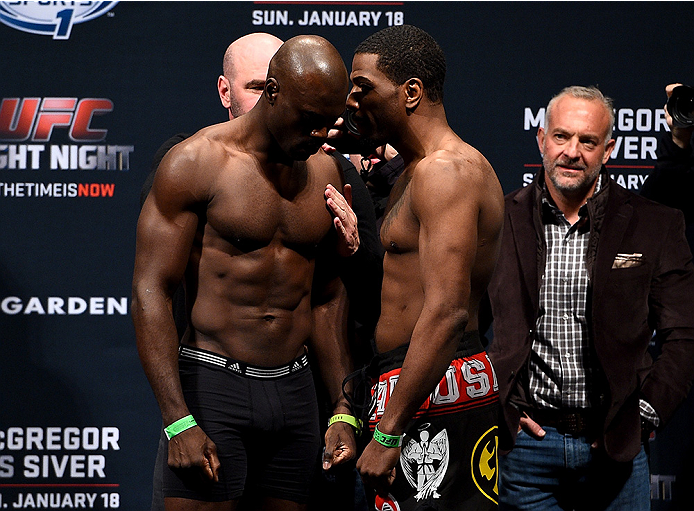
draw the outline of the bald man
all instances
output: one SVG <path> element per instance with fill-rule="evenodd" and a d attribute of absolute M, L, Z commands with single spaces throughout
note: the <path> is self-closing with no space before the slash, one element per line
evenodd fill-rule
<path fill-rule="evenodd" d="M 254 107 L 263 91 L 269 61 L 283 43 L 281 39 L 266 33 L 253 33 L 241 37 L 230 44 L 224 55 L 223 64 L 223 74 L 218 77 L 217 84 L 221 103 L 229 112 L 229 119 L 238 117 L 248 112 Z"/>
<path fill-rule="evenodd" d="M 344 288 L 334 272 L 338 238 L 322 193 L 328 184 L 340 189 L 344 183 L 338 163 L 319 149 L 344 106 L 348 83 L 346 68 L 334 46 L 318 36 L 299 36 L 282 45 L 271 61 L 261 98 L 249 113 L 226 123 L 210 126 L 175 146 L 163 159 L 139 219 L 133 290 L 133 316 L 141 361 L 159 404 L 169 443 L 168 466 L 163 479 L 166 510 L 235 510 L 243 494 L 252 489 L 263 497 L 257 501 L 258 508 L 304 510 L 309 482 L 320 445 L 315 392 L 304 346 L 314 351 L 337 415 L 350 413 L 341 393 L 341 383 L 349 370 L 349 356 L 344 334 L 346 303 Z M 337 422 L 326 432 L 326 445 L 337 464 L 354 457 L 354 435 L 348 423 Z M 189 327 L 179 346 L 170 305 L 173 288 L 184 278 L 186 286 Z"/>

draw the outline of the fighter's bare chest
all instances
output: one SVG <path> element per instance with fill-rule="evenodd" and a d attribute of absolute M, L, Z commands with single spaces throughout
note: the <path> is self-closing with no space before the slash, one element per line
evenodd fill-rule
<path fill-rule="evenodd" d="M 410 184 L 411 174 L 404 173 L 397 181 L 390 194 L 380 233 L 382 244 L 387 251 L 401 252 L 409 250 L 414 243 L 416 246 L 418 224 L 411 207 L 411 189 Z"/>
<path fill-rule="evenodd" d="M 283 196 L 265 183 L 245 183 L 223 188 L 216 191 L 206 210 L 206 223 L 213 228 L 217 235 L 235 245 L 246 243 L 263 245 L 274 240 L 280 241 L 285 244 L 306 245 L 314 245 L 320 242 L 331 229 L 332 219 L 326 208 L 323 194 L 324 186 L 308 186 L 295 195 Z"/>

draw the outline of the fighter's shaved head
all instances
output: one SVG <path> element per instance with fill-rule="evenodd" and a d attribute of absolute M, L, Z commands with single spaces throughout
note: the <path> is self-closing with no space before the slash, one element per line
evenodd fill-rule
<path fill-rule="evenodd" d="M 339 53 L 332 44 L 322 37 L 311 35 L 302 35 L 290 39 L 281 46 L 270 62 L 262 100 L 254 111 L 263 121 L 283 152 L 296 161 L 304 160 L 317 152 L 322 144 L 326 142 L 329 130 L 344 110 L 349 87 L 349 80 L 346 67 Z"/>
<path fill-rule="evenodd" d="M 309 89 L 319 82 L 323 88 L 342 90 L 348 82 L 348 73 L 343 61 L 337 49 L 328 41 L 320 36 L 310 35 L 302 35 L 291 38 L 281 46 L 270 62 L 268 73 L 268 78 L 275 78 L 280 85 L 284 82 L 298 86 L 304 85 L 299 89 Z"/>

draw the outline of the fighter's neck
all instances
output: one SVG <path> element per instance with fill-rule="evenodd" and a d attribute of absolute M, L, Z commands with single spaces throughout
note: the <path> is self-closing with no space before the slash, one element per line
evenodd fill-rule
<path fill-rule="evenodd" d="M 260 165 L 269 169 L 276 169 L 278 172 L 285 169 L 294 167 L 295 161 L 284 152 L 280 147 L 269 129 L 265 124 L 261 115 L 258 115 L 256 107 L 246 114 L 236 119 L 240 129 L 231 135 L 233 136 L 245 151 L 254 155 Z"/>
<path fill-rule="evenodd" d="M 391 144 L 402 156 L 405 162 L 421 159 L 442 148 L 443 144 L 453 133 L 446 120 L 445 115 L 441 116 L 435 116 L 412 118 L 401 131 L 397 141 L 393 141 Z"/>

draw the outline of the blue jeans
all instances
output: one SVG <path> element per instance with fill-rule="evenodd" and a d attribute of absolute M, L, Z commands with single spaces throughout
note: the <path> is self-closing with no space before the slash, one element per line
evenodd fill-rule
<path fill-rule="evenodd" d="M 539 441 L 523 431 L 519 432 L 514 449 L 507 455 L 499 457 L 499 510 L 563 511 L 574 510 L 607 511 L 648 511 L 650 507 L 650 491 L 648 462 L 643 446 L 633 462 L 619 463 L 607 457 L 603 450 L 593 449 L 587 438 L 561 434 L 555 428 L 545 427 L 546 436 Z"/>

